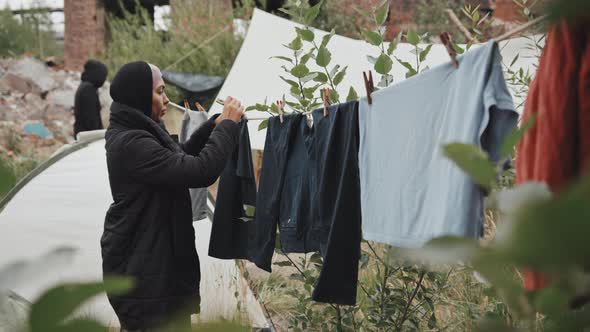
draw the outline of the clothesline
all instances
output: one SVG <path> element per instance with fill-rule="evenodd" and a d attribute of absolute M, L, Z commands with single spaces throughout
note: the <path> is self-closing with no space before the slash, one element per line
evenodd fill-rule
<path fill-rule="evenodd" d="M 263 121 L 268 119 L 271 117 L 249 117 L 246 115 L 247 120 L 252 121 Z M 185 110 L 185 108 L 175 103 L 171 102 L 169 102 L 169 105 L 179 110 L 184 112 Z M 299 114 L 307 115 L 312 113 L 310 112 L 303 112 Z"/>
<path fill-rule="evenodd" d="M 510 38 L 534 26 L 547 19 L 546 15 L 537 18 L 518 27 L 494 39 L 496 42 L 500 42 Z M 452 10 L 447 10 L 447 12 L 454 24 L 456 24 L 461 31 L 465 34 L 468 39 L 472 39 L 472 37 L 468 30 L 464 27 L 453 12 Z M 266 120 L 271 117 L 245 117 L 250 121 L 262 121 Z M 185 108 L 177 104 L 170 102 L 169 104 L 175 108 L 179 110 L 184 112 Z M 223 101 L 217 98 L 216 102 L 223 105 Z M 305 112 L 301 114 L 307 115 L 312 112 Z"/>

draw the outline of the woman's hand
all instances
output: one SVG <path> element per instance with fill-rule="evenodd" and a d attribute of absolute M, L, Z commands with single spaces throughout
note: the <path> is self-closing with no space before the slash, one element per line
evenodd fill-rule
<path fill-rule="evenodd" d="M 214 121 L 216 125 L 220 123 L 224 120 L 227 119 L 231 120 L 237 123 L 239 123 L 244 114 L 244 108 L 238 100 L 231 97 L 227 97 L 224 103 L 223 111 L 219 117 Z"/>

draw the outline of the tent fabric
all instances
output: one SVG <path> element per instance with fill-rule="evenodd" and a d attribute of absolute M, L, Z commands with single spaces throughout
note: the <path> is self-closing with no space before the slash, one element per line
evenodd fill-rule
<path fill-rule="evenodd" d="M 279 78 L 284 72 L 282 67 L 286 62 L 270 57 L 277 56 L 288 56 L 290 51 L 283 46 L 296 37 L 295 28 L 301 25 L 283 18 L 255 9 L 246 37 L 235 61 L 218 95 L 222 99 L 228 96 L 233 96 L 247 106 L 279 99 L 290 90 L 290 86 Z M 364 96 L 365 92 L 361 73 L 373 68 L 366 55 L 379 56 L 380 49 L 363 41 L 356 40 L 338 35 L 334 35 L 327 47 L 333 56 L 329 68 L 336 64 L 348 67 L 346 76 L 337 89 L 343 102 L 346 97 L 350 87 L 354 87 L 359 96 Z M 522 67 L 526 70 L 534 71 L 535 58 L 530 56 L 536 51 L 527 49 L 531 41 L 522 37 L 499 43 L 505 63 L 509 64 L 517 53 L 522 53 L 514 66 Z M 435 44 L 423 65 L 431 67 L 448 62 L 449 57 L 444 46 L 440 44 Z M 252 149 L 263 150 L 266 130 L 258 131 L 259 121 L 249 121 Z M 404 43 L 400 43 L 393 55 L 404 61 L 415 62 L 415 55 L 411 52 L 414 46 Z M 392 72 L 394 83 L 405 79 L 406 68 L 394 61 Z M 210 109 L 209 114 L 221 113 L 223 107 L 215 103 Z M 250 117 L 263 117 L 269 114 L 256 111 L 251 111 L 246 114 Z M 315 29 L 316 41 L 328 32 Z M 307 62 L 311 71 L 319 71 L 314 61 Z M 515 104 L 519 104 L 521 100 L 515 100 Z M 373 77 L 377 82 L 379 77 Z"/>
<path fill-rule="evenodd" d="M 94 142 L 87 145 L 82 141 L 69 147 L 71 151 L 63 150 L 49 161 L 49 166 L 34 176 L 9 198 L 8 202 L 0 210 L 0 267 L 18 261 L 27 261 L 40 257 L 56 248 L 65 246 L 77 249 L 72 262 L 63 269 L 44 271 L 35 279 L 16 284 L 9 290 L 32 302 L 48 288 L 62 282 L 95 281 L 102 279 L 102 263 L 99 240 L 102 233 L 105 213 L 112 201 L 108 179 L 104 139 L 94 138 Z M 210 219 L 194 222 L 197 250 L 201 258 L 201 292 L 202 300 L 200 320 L 207 321 L 218 319 L 241 319 L 256 327 L 268 328 L 263 311 L 234 262 L 214 259 L 207 256 L 211 226 Z M 92 317 L 111 326 L 118 326 L 118 321 L 106 297 L 104 293 L 91 301 L 81 309 L 79 314 Z M 243 304 L 238 312 L 238 300 Z"/>
<path fill-rule="evenodd" d="M 224 78 L 219 76 L 213 76 L 193 74 L 175 72 L 167 70 L 161 70 L 162 74 L 165 81 L 186 91 L 192 93 L 204 93 L 210 90 L 218 89 L 224 83 Z"/>

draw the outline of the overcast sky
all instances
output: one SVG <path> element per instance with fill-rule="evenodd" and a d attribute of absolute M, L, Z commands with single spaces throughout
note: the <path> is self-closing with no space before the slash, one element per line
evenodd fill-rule
<path fill-rule="evenodd" d="M 37 7 L 63 8 L 63 0 L 0 0 L 0 9 L 3 9 L 7 7 L 12 10 L 27 9 Z M 155 28 L 158 30 L 167 30 L 168 24 L 164 18 L 165 16 L 169 14 L 170 10 L 169 6 L 163 6 L 161 7 L 155 6 Z M 59 12 L 51 14 L 53 25 L 53 29 L 59 34 L 63 34 L 64 28 L 64 20 L 63 13 Z"/>
<path fill-rule="evenodd" d="M 22 9 L 27 9 L 33 7 L 40 7 L 63 8 L 63 0 L 0 0 L 0 8 L 4 9 L 8 6 L 11 10 Z"/>

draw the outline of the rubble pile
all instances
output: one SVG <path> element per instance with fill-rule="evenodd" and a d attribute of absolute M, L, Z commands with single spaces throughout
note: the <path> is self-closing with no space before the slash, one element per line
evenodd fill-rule
<path fill-rule="evenodd" d="M 62 145 L 73 141 L 73 125 L 74 121 L 73 108 L 75 92 L 80 82 L 80 73 L 66 71 L 57 67 L 48 67 L 45 63 L 30 57 L 25 57 L 14 59 L 0 59 L 0 154 L 6 154 L 10 156 L 32 158 L 43 161 Z M 111 101 L 108 92 L 108 81 L 99 91 L 103 114 L 106 114 Z"/>

